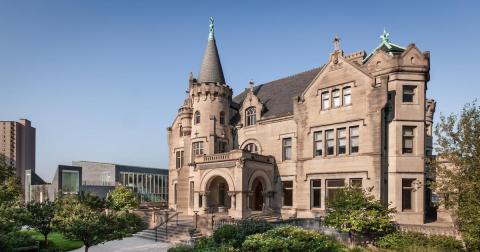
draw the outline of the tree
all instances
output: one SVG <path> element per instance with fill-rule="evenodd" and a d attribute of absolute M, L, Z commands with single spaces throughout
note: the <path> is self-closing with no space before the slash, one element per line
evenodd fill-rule
<path fill-rule="evenodd" d="M 29 202 L 26 207 L 28 214 L 28 224 L 32 227 L 36 229 L 42 234 L 44 235 L 44 241 L 45 245 L 48 245 L 48 234 L 52 231 L 53 227 L 53 221 L 55 210 L 55 203 L 50 201 L 46 201 L 44 202 Z"/>
<path fill-rule="evenodd" d="M 440 194 L 440 203 L 453 212 L 457 217 L 458 226 L 462 234 L 468 250 L 471 251 L 480 251 L 480 152 L 480 108 L 475 101 L 471 104 L 466 104 L 459 116 L 455 114 L 440 117 L 440 122 L 436 127 L 435 131 L 436 141 L 435 149 L 438 156 L 434 163 L 436 179 L 431 188 Z"/>
<path fill-rule="evenodd" d="M 135 194 L 132 189 L 126 187 L 122 185 L 121 185 L 119 186 L 118 186 L 108 195 L 107 200 L 107 205 L 108 205 L 110 209 L 117 211 L 122 211 L 127 212 L 138 207 L 139 206 L 138 201 Z"/>
<path fill-rule="evenodd" d="M 0 155 L 0 251 L 8 250 L 15 246 L 28 245 L 32 240 L 18 232 L 25 221 L 25 212 L 22 206 L 21 184 L 19 178 L 14 175 L 14 168 L 10 166 L 6 160 L 5 156 Z"/>
<path fill-rule="evenodd" d="M 54 218 L 55 226 L 68 238 L 83 241 L 85 248 L 85 252 L 92 246 L 113 239 L 112 233 L 115 231 L 112 225 L 112 221 L 106 214 L 103 208 L 95 208 L 90 205 L 91 201 L 83 201 L 81 196 L 74 195 L 64 195 L 58 199 L 58 206 Z M 93 196 L 88 196 L 83 198 L 84 199 L 92 199 Z"/>
<path fill-rule="evenodd" d="M 334 198 L 329 200 L 327 206 L 327 215 L 325 219 L 325 223 L 345 232 L 351 233 L 355 235 L 362 235 L 366 238 L 373 238 L 394 231 L 394 226 L 391 221 L 392 219 L 392 214 L 396 212 L 395 209 L 383 204 L 372 195 L 370 195 L 360 188 L 347 187 L 337 191 Z"/>

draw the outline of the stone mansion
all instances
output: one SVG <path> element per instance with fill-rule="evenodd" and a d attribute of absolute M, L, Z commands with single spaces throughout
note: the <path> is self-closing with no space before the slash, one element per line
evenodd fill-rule
<path fill-rule="evenodd" d="M 169 158 L 169 206 L 187 215 L 208 213 L 224 214 L 235 218 L 245 218 L 255 213 L 277 214 L 286 217 L 310 218 L 324 215 L 327 203 L 339 189 L 348 186 L 363 188 L 375 197 L 397 209 L 395 220 L 403 224 L 421 224 L 425 222 L 426 210 L 430 204 L 431 192 L 426 186 L 428 180 L 426 161 L 432 154 L 432 124 L 435 102 L 426 98 L 430 66 L 430 54 L 419 50 L 413 43 L 404 48 L 391 42 L 388 33 L 383 33 L 380 44 L 368 55 L 364 50 L 347 55 L 340 49 L 338 37 L 334 39 L 335 48 L 323 66 L 267 83 L 250 87 L 235 96 L 225 79 L 214 35 L 213 20 L 211 20 L 207 45 L 198 77 L 190 75 L 187 96 L 168 130 Z"/>

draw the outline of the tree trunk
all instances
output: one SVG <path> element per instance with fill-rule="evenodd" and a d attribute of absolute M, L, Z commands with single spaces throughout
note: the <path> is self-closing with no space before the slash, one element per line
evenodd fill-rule
<path fill-rule="evenodd" d="M 85 252 L 88 252 L 89 248 L 89 246 L 85 245 Z"/>
<path fill-rule="evenodd" d="M 44 234 L 44 241 L 47 248 L 48 246 L 48 234 Z"/>

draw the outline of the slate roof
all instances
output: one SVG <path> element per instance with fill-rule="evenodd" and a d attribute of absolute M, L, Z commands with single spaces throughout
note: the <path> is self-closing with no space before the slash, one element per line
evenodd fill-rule
<path fill-rule="evenodd" d="M 208 40 L 207 45 L 203 59 L 198 77 L 198 82 L 202 83 L 203 82 L 218 82 L 225 85 L 225 80 L 221 64 L 220 59 L 215 40 L 216 39 L 212 38 Z"/>
<path fill-rule="evenodd" d="M 319 67 L 290 76 L 263 84 L 254 87 L 254 93 L 260 100 L 263 104 L 264 108 L 261 118 L 266 119 L 274 118 L 293 114 L 293 97 L 299 96 L 306 88 L 323 67 Z M 247 93 L 247 89 L 233 98 L 233 102 L 241 105 Z"/>

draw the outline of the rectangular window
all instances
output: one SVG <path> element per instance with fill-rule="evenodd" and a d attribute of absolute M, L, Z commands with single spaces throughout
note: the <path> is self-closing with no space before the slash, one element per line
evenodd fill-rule
<path fill-rule="evenodd" d="M 283 206 L 292 206 L 293 204 L 293 181 L 284 181 L 282 182 L 283 188 Z"/>
<path fill-rule="evenodd" d="M 328 91 L 324 92 L 323 91 L 321 95 L 322 103 L 322 109 L 325 110 L 330 108 L 330 95 Z"/>
<path fill-rule="evenodd" d="M 344 107 L 346 105 L 350 105 L 351 103 L 351 89 L 350 87 L 346 87 L 344 88 L 343 89 L 343 103 Z"/>
<path fill-rule="evenodd" d="M 360 178 L 353 178 L 351 179 L 350 180 L 350 186 L 354 188 L 362 188 L 362 179 Z"/>
<path fill-rule="evenodd" d="M 314 179 L 316 180 L 311 180 L 311 194 L 310 192 L 311 198 L 311 208 L 320 208 L 321 206 L 321 180 L 319 179 Z"/>
<path fill-rule="evenodd" d="M 314 140 L 313 138 L 314 143 L 313 148 L 314 148 L 313 153 L 314 151 L 314 156 L 321 156 L 323 155 L 322 150 L 323 152 L 323 145 L 322 141 L 323 139 L 322 131 L 316 131 L 318 132 L 314 132 Z"/>
<path fill-rule="evenodd" d="M 334 91 L 333 89 L 332 95 L 333 107 L 336 108 L 341 106 L 340 91 L 339 89 L 335 89 Z"/>
<path fill-rule="evenodd" d="M 177 184 L 174 184 L 174 204 L 177 204 L 177 194 L 178 196 L 177 188 Z"/>
<path fill-rule="evenodd" d="M 403 126 L 402 131 L 402 136 L 403 134 L 402 141 L 402 153 L 405 154 L 413 153 L 414 139 L 414 133 L 415 127 L 411 126 Z"/>
<path fill-rule="evenodd" d="M 415 94 L 415 92 L 416 86 L 403 85 L 403 102 L 407 103 L 411 103 L 414 102 Z"/>
<path fill-rule="evenodd" d="M 196 155 L 203 155 L 203 142 L 194 142 L 193 145 L 193 153 L 194 157 Z"/>
<path fill-rule="evenodd" d="M 282 146 L 283 152 L 282 157 L 283 155 L 283 160 L 291 160 L 292 156 L 292 138 L 286 138 L 282 139 Z"/>
<path fill-rule="evenodd" d="M 177 169 L 182 167 L 183 166 L 184 152 L 185 151 L 177 151 L 176 154 L 176 167 Z"/>
<path fill-rule="evenodd" d="M 326 181 L 326 199 L 327 201 L 333 199 L 334 199 L 335 196 L 337 192 L 338 191 L 343 188 L 344 188 L 345 184 L 345 180 L 343 179 L 330 179 Z"/>
<path fill-rule="evenodd" d="M 413 206 L 412 202 L 413 198 L 413 183 L 415 179 L 402 179 L 402 211 L 408 210 L 412 210 L 412 206 Z"/>
<path fill-rule="evenodd" d="M 79 192 L 79 173 L 78 171 L 66 170 L 62 170 L 62 183 L 61 188 L 63 193 L 75 193 L 75 194 Z"/>
<path fill-rule="evenodd" d="M 346 130 L 345 128 L 341 128 L 337 130 L 337 138 L 338 144 L 337 142 L 338 148 L 338 154 L 346 154 L 346 149 L 347 139 Z"/>
<path fill-rule="evenodd" d="M 359 127 L 357 126 L 353 126 L 355 127 L 350 127 L 350 153 L 358 153 L 359 151 Z"/>
<path fill-rule="evenodd" d="M 334 141 L 334 131 L 332 130 L 327 130 L 326 133 L 326 154 L 329 155 L 334 155 L 334 150 L 335 146 Z"/>

